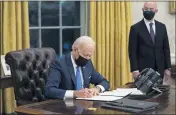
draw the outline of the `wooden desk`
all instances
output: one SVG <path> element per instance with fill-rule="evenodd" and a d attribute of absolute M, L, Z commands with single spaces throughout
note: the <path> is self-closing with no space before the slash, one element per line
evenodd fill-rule
<path fill-rule="evenodd" d="M 110 109 L 101 108 L 101 105 L 105 102 L 91 101 L 77 100 L 73 100 L 69 99 L 71 100 L 49 100 L 37 103 L 31 104 L 26 105 L 17 107 L 15 111 L 18 113 L 31 114 L 74 114 L 78 109 L 79 108 L 83 108 L 82 114 L 121 114 L 126 113 L 121 111 Z M 155 111 L 149 112 L 147 113 L 154 114 L 175 114 L 175 88 L 171 87 L 169 92 L 159 96 L 159 97 L 148 99 L 146 101 L 159 102 L 160 105 L 159 106 Z M 72 102 L 72 103 L 70 106 L 69 103 Z"/>

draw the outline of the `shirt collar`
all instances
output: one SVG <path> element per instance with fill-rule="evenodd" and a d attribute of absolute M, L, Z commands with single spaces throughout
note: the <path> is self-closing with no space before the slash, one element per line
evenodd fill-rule
<path fill-rule="evenodd" d="M 155 24 L 154 18 L 153 20 L 146 20 L 144 17 L 144 20 L 145 24 L 150 25 L 148 24 L 153 23 L 154 26 Z"/>
<path fill-rule="evenodd" d="M 74 59 L 73 60 L 72 52 L 71 54 L 71 60 L 74 68 L 78 67 L 77 66 Z"/>

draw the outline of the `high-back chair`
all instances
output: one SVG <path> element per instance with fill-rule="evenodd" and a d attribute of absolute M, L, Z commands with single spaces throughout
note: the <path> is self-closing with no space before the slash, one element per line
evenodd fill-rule
<path fill-rule="evenodd" d="M 50 48 L 28 48 L 30 49 L 26 49 L 15 51 L 14 51 L 7 53 L 5 57 L 6 63 L 10 66 L 14 89 L 15 97 L 17 104 L 17 106 L 35 102 L 37 102 L 45 100 L 44 92 L 44 88 L 50 65 L 56 58 L 56 54 L 54 49 Z"/>

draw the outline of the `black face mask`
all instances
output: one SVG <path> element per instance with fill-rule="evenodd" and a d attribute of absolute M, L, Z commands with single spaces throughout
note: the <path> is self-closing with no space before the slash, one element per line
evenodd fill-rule
<path fill-rule="evenodd" d="M 149 20 L 153 19 L 153 18 L 155 14 L 155 12 L 151 11 L 143 11 L 143 15 L 145 19 Z"/>
<path fill-rule="evenodd" d="M 79 55 L 78 59 L 75 59 L 75 62 L 77 65 L 82 67 L 86 65 L 89 60 L 85 58 L 80 55 Z"/>

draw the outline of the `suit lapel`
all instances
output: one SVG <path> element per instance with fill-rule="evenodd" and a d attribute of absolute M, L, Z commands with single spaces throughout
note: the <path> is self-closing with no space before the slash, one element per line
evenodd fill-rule
<path fill-rule="evenodd" d="M 144 18 L 142 21 L 142 25 L 141 29 L 143 29 L 141 32 L 143 33 L 141 34 L 145 36 L 143 37 L 145 40 L 146 41 L 153 46 L 154 44 L 151 37 L 146 25 L 144 21 Z"/>
<path fill-rule="evenodd" d="M 158 34 L 159 30 L 159 26 L 156 20 L 155 22 L 156 33 L 155 36 L 155 46 L 157 44 L 159 39 L 158 40 L 159 36 L 159 32 Z"/>
<path fill-rule="evenodd" d="M 66 57 L 66 61 L 68 66 L 68 70 L 72 80 L 75 86 L 75 83 L 76 79 L 74 70 L 73 65 L 71 59 L 71 53 L 69 53 Z"/>

